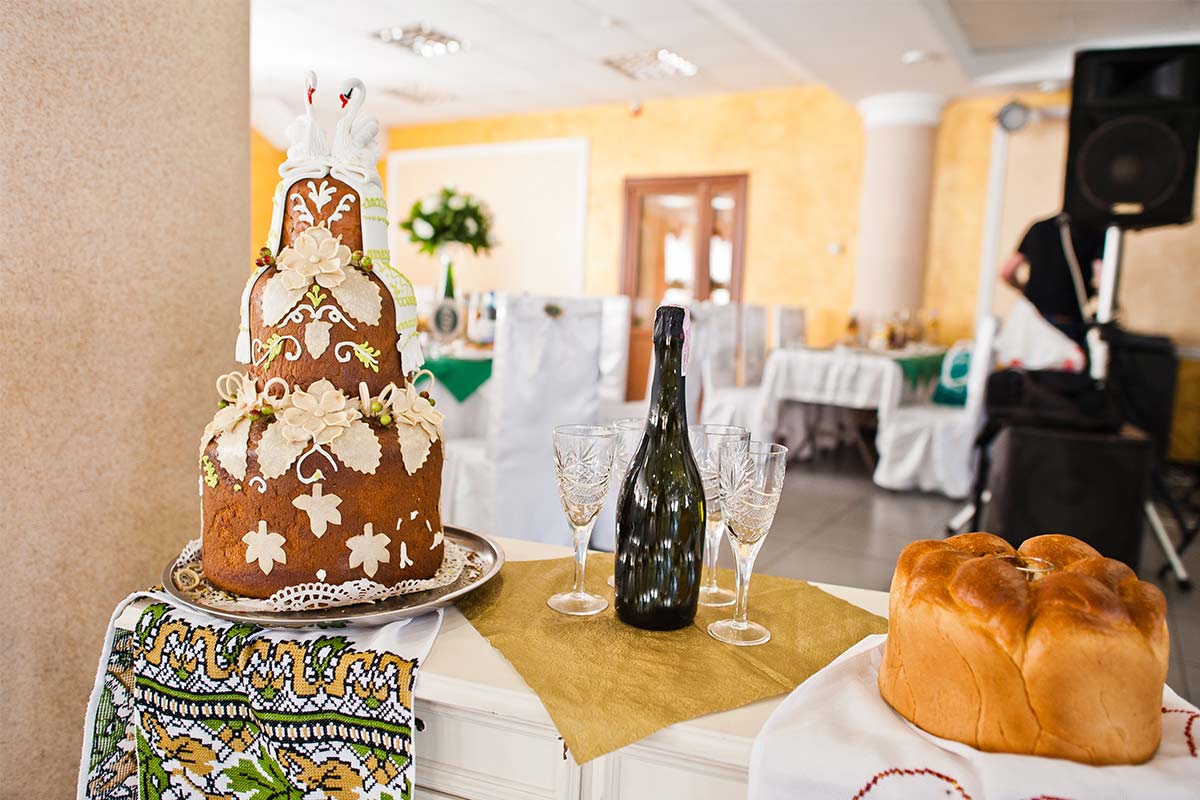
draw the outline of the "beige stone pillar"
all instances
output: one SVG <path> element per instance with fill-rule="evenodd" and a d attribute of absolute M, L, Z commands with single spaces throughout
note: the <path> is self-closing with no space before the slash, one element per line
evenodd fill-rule
<path fill-rule="evenodd" d="M 866 327 L 901 310 L 916 310 L 922 305 L 935 137 L 945 97 L 920 92 L 897 92 L 867 97 L 857 105 L 865 123 L 866 141 L 861 192 L 854 298 L 852 310 Z"/>
<path fill-rule="evenodd" d="M 85 711 L 109 617 L 121 597 L 157 582 L 167 559 L 198 534 L 197 453 L 200 432 L 215 410 L 214 378 L 232 369 L 239 296 L 249 270 L 249 31 L 248 4 L 234 0 L 198 0 L 164 3 L 151 0 L 6 0 L 0 20 L 0 205 L 5 241 L 0 250 L 0 403 L 5 419 L 0 441 L 0 796 L 33 800 L 74 797 Z"/>

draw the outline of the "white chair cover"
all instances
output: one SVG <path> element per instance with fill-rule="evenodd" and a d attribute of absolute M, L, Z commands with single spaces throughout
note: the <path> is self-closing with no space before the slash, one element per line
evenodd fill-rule
<path fill-rule="evenodd" d="M 1078 372 L 1085 368 L 1086 359 L 1079 345 L 1048 322 L 1025 297 L 1019 297 L 1010 310 L 996 339 L 996 359 L 1002 366 L 1018 366 L 1031 370 L 1060 370 Z"/>
<path fill-rule="evenodd" d="M 742 340 L 743 386 L 758 386 L 762 380 L 767 351 L 767 313 L 765 307 L 756 305 L 744 305 L 741 310 L 742 322 Z"/>
<path fill-rule="evenodd" d="M 602 298 L 602 327 L 600 347 L 600 399 L 602 404 L 623 403 L 626 399 L 631 311 L 630 297 L 623 295 Z"/>
<path fill-rule="evenodd" d="M 802 347 L 806 344 L 806 317 L 804 308 L 782 306 L 774 306 L 774 338 L 775 346 L 783 349 Z"/>
<path fill-rule="evenodd" d="M 493 369 L 493 399 L 486 443 L 473 440 L 449 443 L 443 476 L 442 511 L 445 522 L 492 534 L 560 544 L 569 543 L 568 529 L 559 499 L 553 469 L 552 428 L 561 424 L 596 422 L 598 411 L 602 306 L 601 299 L 571 299 L 512 295 L 498 300 L 496 340 Z"/>
<path fill-rule="evenodd" d="M 896 408 L 888 415 L 880 415 L 877 443 L 879 459 L 873 478 L 876 484 L 887 489 L 935 491 L 955 499 L 966 497 L 970 491 L 975 469 L 976 454 L 974 444 L 983 420 L 983 401 L 987 378 L 994 366 L 994 343 L 997 324 L 994 317 L 985 317 L 978 322 L 969 368 L 966 406 L 961 408 L 926 403 Z"/>

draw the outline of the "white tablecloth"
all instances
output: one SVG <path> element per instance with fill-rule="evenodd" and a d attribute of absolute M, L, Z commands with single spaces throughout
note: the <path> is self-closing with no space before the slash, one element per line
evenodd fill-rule
<path fill-rule="evenodd" d="M 807 458 L 814 447 L 824 449 L 853 440 L 853 413 L 846 410 L 874 410 L 883 418 L 901 402 L 905 389 L 903 373 L 898 363 L 888 355 L 846 348 L 825 349 L 778 349 L 769 354 L 758 399 L 754 436 L 784 443 L 794 449 L 796 457 Z"/>
<path fill-rule="evenodd" d="M 984 752 L 925 733 L 896 713 L 881 697 L 876 683 L 885 634 L 867 637 L 793 691 L 772 714 L 756 738 L 749 768 L 749 800 L 790 800 L 794 798 L 869 798 L 875 800 L 970 798 L 974 800 L 1026 800 L 1030 798 L 1195 798 L 1200 784 L 1200 762 L 1195 753 L 1195 734 L 1190 729 L 1199 712 L 1165 685 L 1163 693 L 1163 738 L 1156 756 L 1144 765 L 1096 767 L 1060 759 Z"/>

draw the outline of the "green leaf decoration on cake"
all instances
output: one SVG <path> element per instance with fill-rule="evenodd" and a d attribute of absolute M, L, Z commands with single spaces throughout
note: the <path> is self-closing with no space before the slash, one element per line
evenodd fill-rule
<path fill-rule="evenodd" d="M 320 286 L 314 283 L 305 296 L 311 303 L 314 309 L 318 308 L 325 299 L 327 299 L 327 295 L 322 292 Z"/>
<path fill-rule="evenodd" d="M 260 754 L 256 761 L 244 759 L 225 769 L 222 774 L 229 780 L 229 790 L 238 793 L 246 793 L 246 800 L 303 800 L 304 791 L 292 785 L 279 763 L 269 754 L 265 746 L 260 746 Z"/>
<path fill-rule="evenodd" d="M 263 369 L 267 369 L 275 359 L 281 352 L 283 347 L 283 340 L 280 334 L 274 333 L 265 343 L 265 347 L 267 351 L 267 357 L 263 364 Z"/>
<path fill-rule="evenodd" d="M 203 455 L 200 460 L 204 475 L 204 482 L 210 488 L 214 488 L 217 486 L 219 479 L 215 466 L 207 455 Z"/>
<path fill-rule="evenodd" d="M 378 359 L 381 354 L 381 351 L 370 346 L 368 342 L 364 341 L 363 343 L 353 345 L 354 356 L 362 363 L 364 367 L 378 373 L 379 369 Z"/>

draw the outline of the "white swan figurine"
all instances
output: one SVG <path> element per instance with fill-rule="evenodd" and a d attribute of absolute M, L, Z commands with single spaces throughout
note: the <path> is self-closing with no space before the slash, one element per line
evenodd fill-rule
<path fill-rule="evenodd" d="M 286 179 L 297 179 L 305 177 L 319 177 L 324 174 L 328 164 L 329 150 L 325 135 L 314 116 L 313 107 L 313 96 L 317 87 L 317 75 L 309 69 L 305 77 L 305 113 L 297 117 L 287 128 L 285 132 L 290 143 L 287 149 L 287 159 L 279 168 L 280 175 Z"/>
<path fill-rule="evenodd" d="M 332 149 L 332 162 L 335 173 L 342 170 L 362 180 L 373 183 L 379 183 L 379 177 L 375 167 L 379 157 L 376 145 L 376 139 L 380 129 L 377 119 L 371 118 L 358 119 L 358 114 L 365 100 L 366 90 L 364 84 L 358 78 L 350 78 L 343 82 L 340 88 L 339 98 L 345 111 L 336 126 Z"/>

